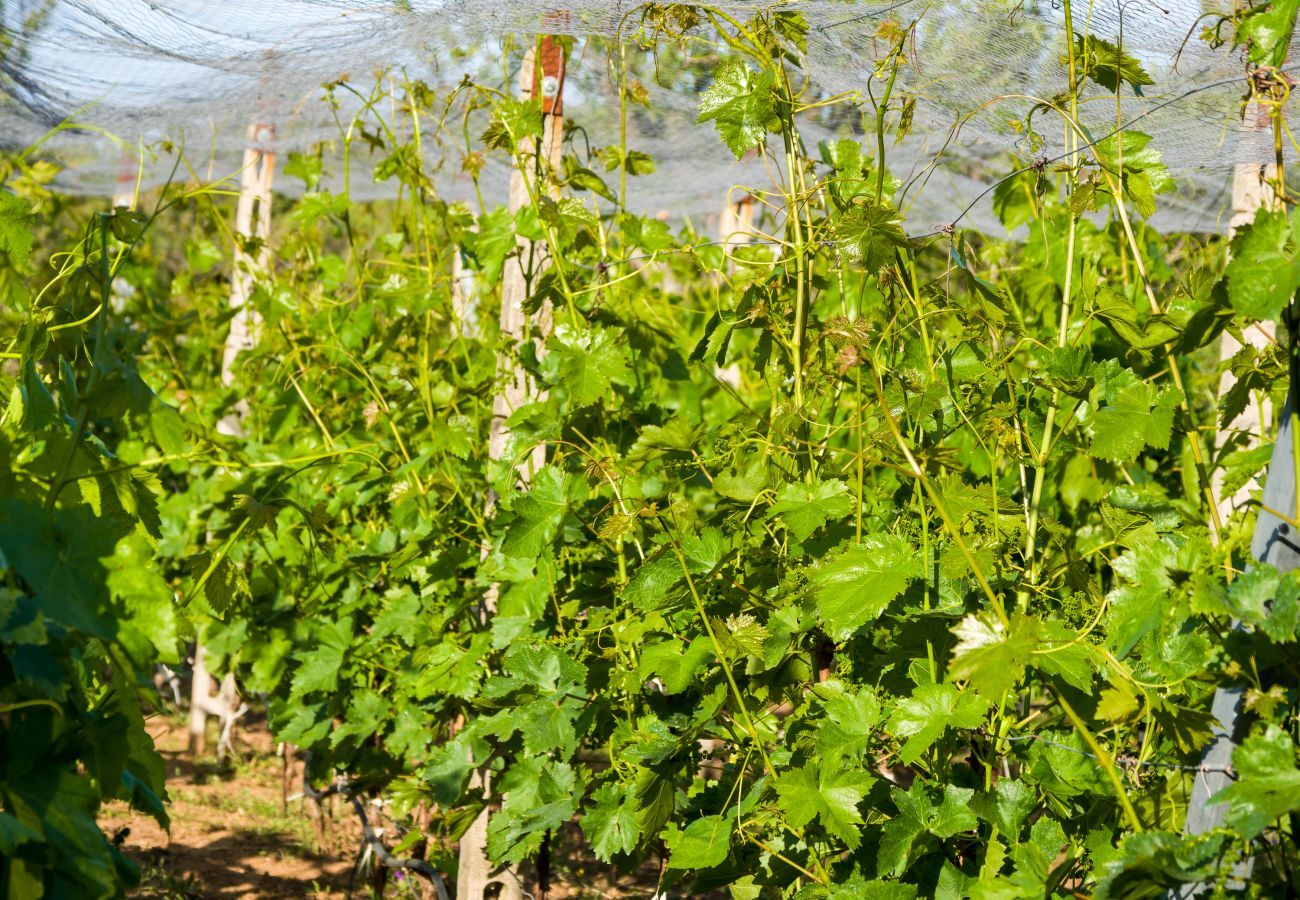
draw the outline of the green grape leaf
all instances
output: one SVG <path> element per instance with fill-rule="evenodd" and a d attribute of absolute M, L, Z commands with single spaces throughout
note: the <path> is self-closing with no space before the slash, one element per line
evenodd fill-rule
<path fill-rule="evenodd" d="M 994 211 L 1006 229 L 1010 231 L 1029 222 L 1038 215 L 1041 181 L 1033 171 L 1023 171 L 999 180 L 994 188 L 992 200 Z"/>
<path fill-rule="evenodd" d="M 664 608 L 673 602 L 674 590 L 684 579 L 681 563 L 672 549 L 665 549 L 657 556 L 642 564 L 622 591 L 622 599 L 645 612 Z"/>
<path fill-rule="evenodd" d="M 1094 457 L 1120 462 L 1132 462 L 1147 446 L 1164 449 L 1169 446 L 1178 398 L 1174 388 L 1162 390 L 1146 382 L 1138 382 L 1119 389 L 1114 401 L 1099 409 L 1091 418 L 1093 432 L 1090 453 Z"/>
<path fill-rule="evenodd" d="M 479 216 L 476 231 L 466 233 L 463 240 L 465 248 L 472 255 L 477 267 L 489 284 L 495 284 L 500 280 L 507 256 L 515 252 L 517 246 L 514 217 L 506 207 L 500 206 Z"/>
<path fill-rule="evenodd" d="M 11 857 L 15 854 L 17 847 L 22 844 L 34 842 L 39 843 L 44 840 L 40 833 L 26 825 L 9 813 L 0 811 L 0 854 Z"/>
<path fill-rule="evenodd" d="M 960 691 L 952 684 L 928 684 L 918 687 L 911 697 L 898 703 L 896 710 L 890 718 L 888 726 L 893 734 L 906 740 L 899 752 L 899 758 L 906 764 L 911 764 L 949 728 L 973 729 L 981 724 L 989 707 L 989 703 L 975 693 Z"/>
<path fill-rule="evenodd" d="M 810 576 L 824 628 L 831 637 L 838 641 L 846 640 L 868 622 L 878 618 L 895 598 L 899 596 L 919 571 L 916 553 L 905 541 L 889 535 L 874 535 L 848 547 L 845 551 L 812 570 Z"/>
<path fill-rule="evenodd" d="M 952 629 L 958 640 L 948 674 L 951 680 L 968 680 L 976 690 L 991 701 L 996 701 L 1019 682 L 1034 652 L 1040 645 L 1040 626 L 1037 621 L 1019 613 L 1013 616 L 1008 627 L 988 613 L 972 613 Z"/>
<path fill-rule="evenodd" d="M 512 517 L 501 541 L 500 552 L 508 558 L 535 559 L 555 538 L 572 501 L 582 494 L 582 482 L 553 466 L 547 466 L 537 472 L 528 492 L 514 498 L 510 505 Z"/>
<path fill-rule="evenodd" d="M 637 846 L 641 833 L 636 813 L 637 805 L 634 789 L 617 784 L 606 784 L 597 789 L 592 796 L 592 806 L 584 811 L 581 821 L 582 830 L 598 859 L 607 863 L 617 855 L 631 853 Z"/>
<path fill-rule="evenodd" d="M 857 760 L 869 749 L 871 739 L 882 720 L 880 699 L 868 688 L 852 691 L 840 681 L 832 679 L 818 685 L 815 690 L 822 703 L 826 719 L 817 727 L 817 747 L 820 757 L 828 766 L 835 766 L 846 760 Z"/>
<path fill-rule="evenodd" d="M 33 247 L 32 227 L 34 218 L 32 210 L 26 200 L 0 188 L 0 250 L 7 254 L 12 264 L 17 268 L 23 268 L 30 257 Z"/>
<path fill-rule="evenodd" d="M 1280 817 L 1300 810 L 1300 770 L 1296 766 L 1296 748 L 1289 734 L 1271 722 L 1262 731 L 1249 737 L 1233 752 L 1233 764 L 1239 779 L 1210 799 L 1211 804 L 1226 803 L 1228 807 L 1225 817 L 1225 825 L 1238 830 L 1247 840 L 1255 838 Z"/>
<path fill-rule="evenodd" d="M 697 122 L 713 121 L 718 134 L 739 160 L 747 150 L 764 145 L 767 133 L 778 124 L 772 95 L 775 74 L 773 70 L 767 69 L 760 73 L 755 73 L 740 61 L 723 63 L 715 71 L 712 83 L 701 96 Z"/>
<path fill-rule="evenodd" d="M 547 832 L 560 830 L 576 813 L 576 800 L 583 792 L 576 773 L 569 764 L 554 761 L 542 755 L 526 755 L 514 762 L 501 779 L 501 790 L 505 798 L 499 811 L 489 819 L 487 850 L 492 860 L 499 862 L 520 862 L 537 851 Z"/>
<path fill-rule="evenodd" d="M 504 96 L 494 104 L 493 115 L 480 139 L 487 148 L 513 151 L 524 140 L 531 137 L 541 137 L 543 132 L 542 98 L 517 99 Z"/>
<path fill-rule="evenodd" d="M 1033 789 L 1021 781 L 1008 778 L 998 779 L 991 792 L 977 794 L 970 800 L 970 808 L 980 818 L 996 827 L 1013 845 L 1018 841 L 1022 828 L 1037 804 L 1037 796 Z"/>
<path fill-rule="evenodd" d="M 1155 195 L 1173 191 L 1175 184 L 1158 151 L 1148 146 L 1152 139 L 1150 135 L 1135 131 L 1121 131 L 1097 141 L 1092 148 L 1099 164 L 1113 176 L 1120 179 L 1123 193 L 1143 217 L 1149 217 L 1155 212 Z"/>
<path fill-rule="evenodd" d="M 879 205 L 864 199 L 844 211 L 833 230 L 836 246 L 843 260 L 864 266 L 868 271 L 875 272 L 892 262 L 897 251 L 908 246 L 908 240 L 902 228 L 902 217 L 891 205 L 883 203 Z"/>
<path fill-rule="evenodd" d="M 1249 318 L 1263 321 L 1277 319 L 1300 283 L 1300 263 L 1296 258 L 1297 231 L 1300 227 L 1300 217 L 1289 223 L 1286 211 L 1265 209 L 1258 210 L 1251 223 L 1237 230 L 1232 242 L 1231 258 L 1225 270 L 1228 298 L 1234 310 Z"/>
<path fill-rule="evenodd" d="M 1300 9 L 1300 0 L 1270 0 L 1245 13 L 1239 21 L 1235 37 L 1236 46 L 1248 46 L 1248 57 L 1252 63 L 1280 68 L 1285 64 L 1295 27 L 1297 13 Z"/>
<path fill-rule="evenodd" d="M 730 851 L 733 816 L 710 815 L 694 820 L 683 830 L 675 823 L 670 823 L 663 836 L 670 855 L 667 866 L 674 869 L 706 869 L 714 867 L 725 861 Z"/>
<path fill-rule="evenodd" d="M 1230 835 L 1220 832 L 1194 836 L 1157 831 L 1126 835 L 1118 849 L 1102 866 L 1096 890 L 1093 895 L 1098 900 L 1118 900 L 1143 896 L 1161 896 L 1169 889 L 1195 882 L 1212 881 L 1220 868 Z"/>
<path fill-rule="evenodd" d="M 1090 34 L 1084 35 L 1076 32 L 1074 36 L 1076 57 L 1081 69 L 1093 80 L 1111 92 L 1118 91 L 1122 83 L 1128 83 L 1137 95 L 1142 95 L 1141 87 L 1154 84 L 1153 79 L 1136 58 L 1126 53 L 1118 46 L 1102 38 Z"/>
<path fill-rule="evenodd" d="M 293 677 L 292 684 L 293 693 L 299 697 L 314 691 L 333 692 L 337 686 L 345 657 L 352 644 L 352 622 L 346 618 L 336 622 L 323 622 L 318 624 L 315 630 L 315 642 L 312 650 L 301 658 L 300 664 Z"/>
<path fill-rule="evenodd" d="M 581 329 L 566 323 L 558 326 L 548 344 L 548 352 L 541 362 L 541 372 L 548 385 L 557 397 L 568 399 L 574 407 L 587 406 L 612 397 L 612 387 L 616 384 L 626 385 L 632 381 L 622 331 L 597 326 Z"/>
<path fill-rule="evenodd" d="M 809 484 L 800 482 L 785 484 L 778 493 L 776 502 L 768 508 L 767 518 L 777 517 L 795 539 L 801 542 L 830 521 L 838 521 L 849 515 L 853 508 L 853 501 L 845 484 L 840 481 L 819 481 Z"/>
<path fill-rule="evenodd" d="M 899 813 L 885 824 L 879 851 L 878 864 L 881 872 L 899 876 L 906 870 L 921 839 L 929 834 L 942 840 L 978 827 L 978 820 L 970 805 L 974 791 L 946 784 L 939 805 L 935 805 L 925 784 L 918 781 L 907 792 L 895 787 L 890 792 Z"/>
<path fill-rule="evenodd" d="M 642 652 L 638 673 L 641 678 L 656 676 L 660 679 L 666 693 L 670 695 L 682 692 L 692 685 L 697 674 L 715 658 L 715 650 L 711 639 L 706 634 L 695 638 L 688 646 L 678 640 L 672 639 L 647 646 Z"/>
<path fill-rule="evenodd" d="M 865 771 L 841 768 L 824 760 L 820 764 L 810 763 L 799 769 L 786 770 L 776 778 L 775 787 L 781 807 L 793 828 L 801 829 L 816 817 L 825 830 L 842 841 L 851 849 L 856 848 L 861 841 L 860 825 L 864 822 L 858 807 L 875 779 Z"/>
<path fill-rule="evenodd" d="M 574 166 L 568 176 L 569 184 L 579 190 L 589 191 L 611 202 L 617 202 L 617 197 L 607 184 L 593 171 L 586 168 Z M 565 157 L 567 169 L 567 163 L 574 157 Z"/>

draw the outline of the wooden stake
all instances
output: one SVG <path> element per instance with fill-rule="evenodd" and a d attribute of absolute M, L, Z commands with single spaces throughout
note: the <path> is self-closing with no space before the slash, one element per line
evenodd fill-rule
<path fill-rule="evenodd" d="M 1205 770 L 1197 773 L 1193 782 L 1184 831 L 1195 836 L 1222 827 L 1227 810 L 1226 804 L 1210 804 L 1211 799 L 1232 782 L 1228 772 L 1236 748 L 1244 690 L 1238 683 L 1217 687 L 1210 710 L 1215 721 L 1209 742 L 1202 751 L 1201 764 Z M 1278 209 L 1282 202 L 1272 188 L 1273 167 L 1245 163 L 1234 168 L 1231 233 L 1251 222 L 1260 208 Z M 1278 432 L 1264 490 L 1264 503 L 1282 510 L 1295 509 L 1294 463 L 1288 405 Z M 1257 521 L 1251 549 L 1252 556 L 1284 571 L 1296 567 L 1297 558 L 1294 545 L 1274 540 L 1278 533 L 1286 534 L 1288 526 L 1261 510 Z M 1260 404 L 1251 404 L 1224 430 L 1217 430 L 1215 447 L 1220 449 L 1234 431 L 1247 431 L 1249 449 L 1260 445 L 1273 416 L 1271 404 L 1266 397 Z M 1218 472 L 1213 476 L 1221 521 L 1249 499 L 1250 489 L 1245 486 L 1231 497 L 1224 497 Z M 1248 343 L 1262 349 L 1273 341 L 1277 323 L 1261 321 L 1242 333 Z M 1235 865 L 1229 887 L 1242 887 L 1253 869 L 1253 858 L 1247 857 Z M 1243 345 L 1225 331 L 1220 344 L 1220 361 L 1228 361 Z M 1193 898 L 1209 892 L 1209 884 L 1190 884 L 1177 896 Z M 1225 396 L 1237 379 L 1227 370 L 1220 379 L 1219 396 Z M 1257 131 L 1268 127 L 1267 112 L 1258 106 L 1253 110 Z M 1295 386 L 1290 385 L 1292 399 Z"/>
<path fill-rule="evenodd" d="M 228 387 L 233 383 L 236 363 L 239 354 L 255 346 L 260 328 L 260 319 L 250 302 L 257 275 L 268 270 L 270 262 L 269 241 L 272 187 L 275 159 L 267 144 L 274 138 L 274 129 L 269 125 L 255 123 L 249 126 L 235 222 L 237 241 L 234 254 L 230 306 L 235 311 L 223 349 L 220 383 Z M 205 663 L 205 652 L 200 640 L 195 643 L 189 726 L 189 748 L 194 755 L 202 754 L 206 741 L 207 715 L 216 715 L 222 724 L 217 752 L 220 759 L 233 748 L 234 724 L 248 708 L 241 702 L 233 672 L 225 674 L 215 697 Z M 229 436 L 242 437 L 249 404 L 242 398 L 217 425 L 218 432 Z M 251 256 L 247 251 L 249 244 L 256 248 Z"/>
<path fill-rule="evenodd" d="M 251 350 L 256 344 L 261 321 L 250 301 L 257 274 L 266 270 L 270 261 L 268 241 L 270 232 L 271 198 L 275 161 L 274 153 L 265 147 L 275 134 L 272 126 L 255 123 L 249 127 L 236 214 L 235 231 L 238 241 L 235 249 L 230 306 L 235 312 L 223 350 L 221 380 L 223 386 L 229 386 L 234 380 L 235 363 L 240 353 Z M 249 410 L 246 400 L 240 400 L 232 412 L 218 423 L 218 432 L 232 436 L 243 436 L 243 420 Z M 245 249 L 250 243 L 256 248 L 252 256 Z"/>
<path fill-rule="evenodd" d="M 1279 201 L 1273 188 L 1274 166 L 1239 165 L 1234 168 L 1232 211 L 1230 222 L 1230 236 L 1251 223 L 1260 208 L 1278 209 Z M 1258 402 L 1249 404 L 1227 427 L 1216 430 L 1215 448 L 1220 450 L 1235 433 L 1245 432 L 1248 436 L 1245 449 L 1252 449 L 1260 445 L 1273 418 L 1272 401 L 1265 395 Z M 1220 521 L 1227 522 L 1232 512 L 1243 507 L 1249 502 L 1252 486 L 1245 484 L 1234 494 L 1226 496 L 1223 488 L 1224 476 L 1222 470 L 1216 470 L 1212 476 L 1213 492 L 1217 500 Z M 1258 322 L 1242 332 L 1247 344 L 1261 350 L 1276 342 L 1276 322 Z M 1243 344 L 1225 330 L 1220 339 L 1219 358 L 1221 362 L 1229 362 L 1242 348 Z M 1218 392 L 1220 398 L 1226 396 L 1238 379 L 1229 369 L 1221 374 Z"/>
<path fill-rule="evenodd" d="M 544 175 L 559 168 L 563 133 L 563 88 L 566 64 L 564 47 L 556 40 L 546 35 L 525 55 L 520 76 L 520 97 L 525 100 L 542 97 L 543 134 L 524 155 L 523 165 L 512 172 L 508 206 L 512 213 L 531 205 L 529 185 L 538 193 L 544 189 Z M 529 282 L 534 283 L 546 267 L 545 244 L 517 237 L 517 257 L 507 261 L 503 274 L 500 332 L 512 348 L 530 339 L 539 347 L 551 329 L 552 312 L 548 303 L 531 319 L 525 311 Z M 460 900 L 483 900 L 490 885 L 499 885 L 498 900 L 521 900 L 525 896 L 517 868 L 494 869 L 486 854 L 489 809 L 484 809 L 461 838 L 456 897 Z M 497 361 L 498 391 L 494 397 L 489 439 L 489 458 L 494 461 L 503 459 L 511 436 L 507 421 L 516 409 L 543 396 L 510 351 L 500 354 Z M 545 447 L 539 445 L 517 468 L 519 484 L 526 485 L 534 472 L 545 464 Z M 494 584 L 486 593 L 479 611 L 481 624 L 485 624 L 495 611 L 500 588 Z M 489 794 L 489 775 L 484 769 L 475 775 L 471 784 Z M 498 498 L 489 490 L 485 512 L 491 516 Z"/>

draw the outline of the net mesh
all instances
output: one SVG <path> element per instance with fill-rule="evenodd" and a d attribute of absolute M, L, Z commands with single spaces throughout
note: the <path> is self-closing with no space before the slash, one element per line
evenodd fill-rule
<path fill-rule="evenodd" d="M 253 123 L 264 126 L 256 136 L 279 153 L 308 150 L 352 130 L 390 128 L 398 140 L 413 138 L 413 122 L 401 112 L 404 92 L 417 81 L 443 94 L 468 78 L 503 91 L 511 90 L 528 36 L 544 31 L 576 37 L 565 86 L 565 112 L 580 151 L 620 141 L 618 53 L 648 93 L 648 104 L 630 108 L 627 145 L 655 157 L 657 173 L 630 181 L 629 206 L 676 217 L 717 213 L 730 186 L 769 183 L 763 158 L 736 161 L 707 126 L 695 123 L 700 92 L 708 85 L 717 52 L 705 39 L 646 47 L 637 38 L 644 9 L 631 1 L 572 0 L 562 8 L 512 0 L 369 2 L 365 0 L 26 0 L 0 6 L 5 37 L 0 60 L 0 133 L 11 148 L 45 139 L 42 149 L 65 166 L 57 186 L 72 193 L 114 194 L 134 177 L 140 147 L 149 185 L 167 178 L 179 153 L 182 177 L 221 178 L 237 171 Z M 805 66 L 811 96 L 858 95 L 860 105 L 805 115 L 807 141 L 871 135 L 870 99 L 885 87 L 875 64 L 890 50 L 881 23 L 918 21 L 895 91 L 916 101 L 912 129 L 888 154 L 913 233 L 952 224 L 991 225 L 990 186 L 1010 171 L 1066 153 L 1066 132 L 1059 115 L 1037 112 L 1030 135 L 1022 125 L 1037 101 L 1056 97 L 1066 88 L 1064 15 L 1058 4 L 995 0 L 809 0 L 787 4 L 728 2 L 713 5 L 739 18 L 773 7 L 800 12 L 810 25 Z M 1131 0 L 1074 6 L 1074 28 L 1116 43 L 1141 63 L 1153 81 L 1139 94 L 1125 85 L 1118 95 L 1094 84 L 1085 88 L 1079 114 L 1090 138 L 1101 138 L 1120 125 L 1149 134 L 1178 185 L 1151 222 L 1164 230 L 1219 231 L 1226 227 L 1232 169 L 1238 164 L 1268 163 L 1274 156 L 1272 135 L 1243 104 L 1247 72 L 1241 52 L 1200 39 L 1204 25 L 1213 25 L 1220 0 Z M 469 198 L 475 189 L 461 162 L 486 124 L 486 111 L 457 109 L 421 136 L 424 155 L 440 192 L 450 199 Z M 357 198 L 380 197 L 396 188 L 372 175 L 377 159 L 362 152 L 331 160 L 331 177 Z M 481 184 L 490 201 L 505 198 L 504 164 L 490 161 Z M 291 190 L 302 183 L 280 177 L 276 189 Z M 77 124 L 48 136 L 63 121 Z"/>

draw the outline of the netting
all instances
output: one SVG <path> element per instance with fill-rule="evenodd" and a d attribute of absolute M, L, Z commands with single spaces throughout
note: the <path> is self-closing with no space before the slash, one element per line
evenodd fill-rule
<path fill-rule="evenodd" d="M 278 0 L 274 4 L 221 0 L 29 0 L 4 5 L 3 86 L 0 132 L 9 147 L 28 146 L 63 121 L 79 125 L 50 136 L 42 148 L 65 166 L 58 187 L 71 192 L 113 194 L 135 173 L 134 146 L 147 147 L 147 183 L 168 177 L 174 151 L 183 153 L 182 177 L 219 178 L 236 171 L 253 122 L 278 153 L 306 150 L 358 127 L 391 127 L 399 138 L 410 138 L 413 124 L 399 112 L 402 93 L 415 81 L 448 92 L 465 78 L 510 91 L 528 36 L 544 31 L 576 37 L 565 88 L 565 110 L 579 147 L 599 147 L 619 140 L 618 48 L 649 94 L 628 116 L 628 146 L 654 156 L 658 172 L 629 185 L 630 207 L 680 217 L 718 211 L 730 186 L 768 181 L 762 158 L 737 162 L 707 126 L 694 123 L 700 92 L 708 85 L 713 62 L 707 42 L 649 49 L 636 39 L 644 7 L 620 0 L 573 0 L 562 7 L 510 0 Z M 811 95 L 859 94 L 865 110 L 884 87 L 873 66 L 889 49 L 881 23 L 919 21 L 897 89 L 916 99 L 912 130 L 888 155 L 913 233 L 954 223 L 987 225 L 991 218 L 989 187 L 1011 170 L 1066 153 L 1065 129 L 1058 116 L 1036 113 L 1031 136 L 1022 125 L 1035 100 L 1057 96 L 1066 88 L 1064 17 L 1058 5 L 1027 0 L 824 0 L 779 4 L 733 1 L 715 5 L 739 17 L 773 7 L 798 11 L 810 24 L 805 67 Z M 1085 89 L 1079 115 L 1093 138 L 1122 126 L 1149 134 L 1179 185 L 1152 222 L 1166 230 L 1222 231 L 1234 165 L 1272 160 L 1273 138 L 1243 107 L 1246 71 L 1241 53 L 1200 39 L 1216 8 L 1188 0 L 1131 0 L 1074 6 L 1075 29 L 1112 41 L 1139 61 L 1153 81 L 1139 94 L 1125 85 L 1118 95 L 1093 84 Z M 423 138 L 422 148 L 440 191 L 451 199 L 469 197 L 475 189 L 461 162 L 487 120 L 480 109 Z M 870 134 L 870 116 L 807 114 L 807 139 Z M 349 157 L 351 197 L 379 197 L 395 187 L 370 176 L 376 158 Z M 504 197 L 504 168 L 498 161 L 483 174 L 484 193 Z M 335 158 L 332 179 L 342 180 L 342 161 Z"/>

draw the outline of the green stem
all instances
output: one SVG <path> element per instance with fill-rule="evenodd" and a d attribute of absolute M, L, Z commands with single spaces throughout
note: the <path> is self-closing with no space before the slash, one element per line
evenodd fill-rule
<path fill-rule="evenodd" d="M 713 628 L 678 540 L 673 533 L 669 532 L 671 547 L 680 564 L 702 624 L 711 641 L 748 735 L 754 743 L 763 760 L 765 769 L 769 774 L 776 775 L 776 770 L 769 757 L 745 702 L 744 696 L 740 690 L 722 647 Z"/>
<path fill-rule="evenodd" d="M 1122 810 L 1132 830 L 1136 833 L 1144 832 L 1144 827 L 1129 798 L 1110 754 L 1099 742 L 1062 694 L 1053 688 L 1049 687 L 1060 707 L 1097 759 L 1113 788 Z"/>

